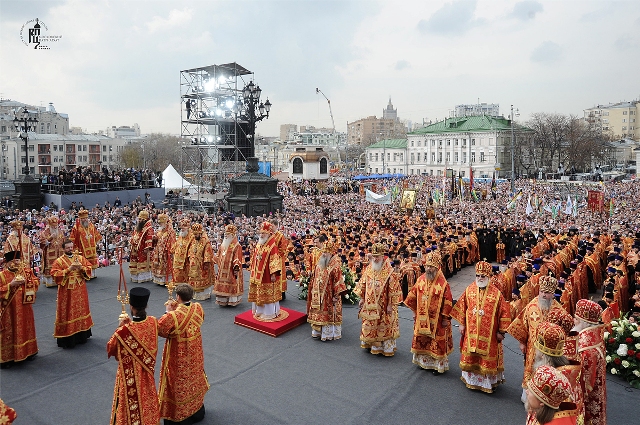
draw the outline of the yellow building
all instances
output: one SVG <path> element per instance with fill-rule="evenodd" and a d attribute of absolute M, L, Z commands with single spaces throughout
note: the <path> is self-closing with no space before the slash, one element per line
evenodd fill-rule
<path fill-rule="evenodd" d="M 622 102 L 606 105 L 598 105 L 595 107 L 584 110 L 584 118 L 590 125 L 593 129 L 610 135 L 615 139 L 629 138 L 640 142 L 640 122 L 638 121 L 640 110 L 640 101 L 636 100 L 629 102 Z"/>

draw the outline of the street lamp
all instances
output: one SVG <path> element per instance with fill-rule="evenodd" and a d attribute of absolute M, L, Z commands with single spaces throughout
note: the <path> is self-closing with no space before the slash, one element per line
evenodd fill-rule
<path fill-rule="evenodd" d="M 13 121 L 16 129 L 19 133 L 19 137 L 23 140 L 25 149 L 25 165 L 23 172 L 25 176 L 25 180 L 30 180 L 29 175 L 30 174 L 28 150 L 28 131 L 35 131 L 38 121 L 34 113 L 30 112 L 25 105 L 20 111 L 20 109 L 14 112 L 14 117 Z"/>
<path fill-rule="evenodd" d="M 512 194 L 515 194 L 515 157 L 514 159 L 515 151 L 515 145 L 514 126 L 514 109 L 512 104 L 511 107 L 511 190 Z M 516 108 L 515 116 L 519 116 L 519 112 Z"/>
<path fill-rule="evenodd" d="M 246 108 L 247 117 L 249 124 L 249 131 L 247 137 L 251 139 L 251 143 L 254 149 L 251 149 L 251 156 L 253 156 L 255 152 L 255 124 L 264 119 L 269 117 L 270 110 L 272 105 L 268 98 L 264 104 L 260 99 L 262 91 L 260 87 L 254 84 L 252 80 L 242 89 L 243 98 L 243 102 Z"/>

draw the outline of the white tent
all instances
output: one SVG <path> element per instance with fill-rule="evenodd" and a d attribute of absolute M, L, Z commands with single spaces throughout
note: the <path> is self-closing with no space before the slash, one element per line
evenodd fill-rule
<path fill-rule="evenodd" d="M 176 189 L 190 189 L 193 185 L 179 174 L 170 163 L 167 168 L 163 171 L 162 176 L 162 185 L 165 189 L 165 195 L 169 190 Z"/>

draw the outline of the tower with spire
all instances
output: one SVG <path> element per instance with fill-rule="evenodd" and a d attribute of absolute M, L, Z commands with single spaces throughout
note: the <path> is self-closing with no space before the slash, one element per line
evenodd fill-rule
<path fill-rule="evenodd" d="M 398 117 L 397 113 L 397 109 L 394 109 L 391 101 L 391 97 L 390 96 L 389 101 L 389 102 L 386 108 L 387 109 L 383 109 L 383 119 L 392 119 L 397 122 Z"/>

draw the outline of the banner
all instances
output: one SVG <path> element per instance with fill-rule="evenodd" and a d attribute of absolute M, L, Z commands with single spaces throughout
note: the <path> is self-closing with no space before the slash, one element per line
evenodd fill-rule
<path fill-rule="evenodd" d="M 590 190 L 588 192 L 588 207 L 590 211 L 594 211 L 603 212 L 604 208 L 604 194 L 602 191 Z"/>
<path fill-rule="evenodd" d="M 379 195 L 367 189 L 365 199 L 369 202 L 379 204 L 390 204 L 392 203 L 391 198 L 391 193 L 388 193 L 384 195 Z"/>

